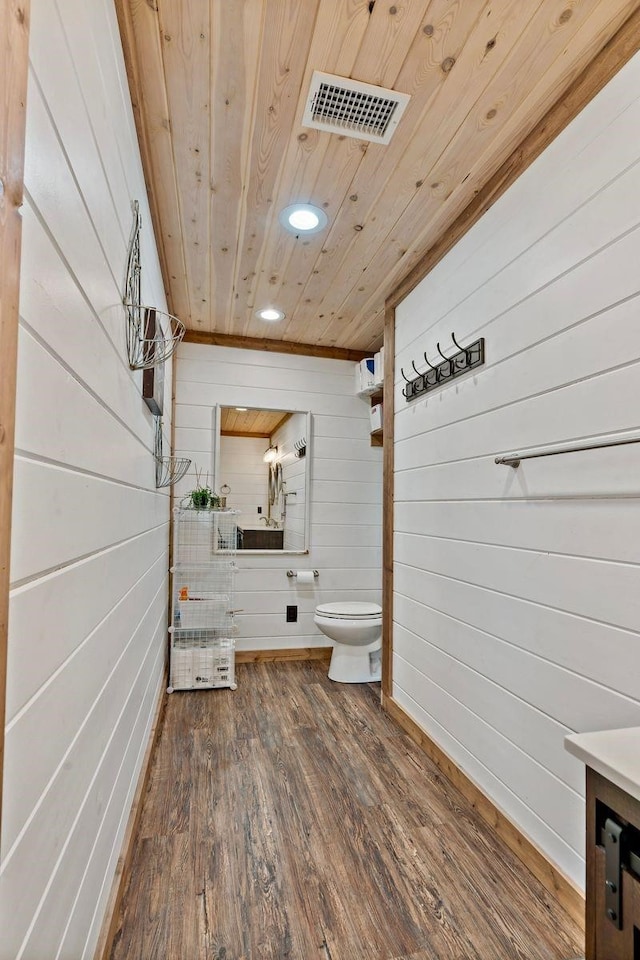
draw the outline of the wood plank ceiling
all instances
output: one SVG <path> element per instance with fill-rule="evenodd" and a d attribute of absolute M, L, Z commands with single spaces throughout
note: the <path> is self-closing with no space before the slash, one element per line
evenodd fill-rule
<path fill-rule="evenodd" d="M 229 0 L 116 0 L 170 308 L 193 331 L 367 350 L 381 345 L 385 297 L 441 237 L 493 174 L 638 7 L 638 0 Z M 302 116 L 313 70 L 320 70 L 409 93 L 412 98 L 389 145 L 385 146 L 303 127 Z M 322 232 L 300 239 L 286 232 L 277 219 L 281 209 L 299 200 L 324 208 L 330 222 Z M 287 315 L 279 324 L 256 319 L 255 310 L 274 305 Z"/>
<path fill-rule="evenodd" d="M 229 407 L 223 407 L 221 413 L 221 436 L 249 436 L 259 438 L 270 438 L 273 433 L 288 420 L 291 415 L 289 412 L 278 410 L 248 409 Z"/>

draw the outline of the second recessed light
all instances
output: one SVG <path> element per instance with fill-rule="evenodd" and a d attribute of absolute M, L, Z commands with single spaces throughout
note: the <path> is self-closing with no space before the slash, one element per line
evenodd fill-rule
<path fill-rule="evenodd" d="M 256 311 L 256 317 L 265 321 L 272 322 L 280 321 L 284 319 L 285 315 L 282 311 L 274 308 L 264 308 Z"/>
<path fill-rule="evenodd" d="M 325 228 L 328 222 L 325 212 L 319 208 L 309 204 L 298 203 L 287 206 L 281 211 L 279 218 L 281 225 L 290 232 L 298 235 L 302 234 L 306 235 L 318 232 Z"/>

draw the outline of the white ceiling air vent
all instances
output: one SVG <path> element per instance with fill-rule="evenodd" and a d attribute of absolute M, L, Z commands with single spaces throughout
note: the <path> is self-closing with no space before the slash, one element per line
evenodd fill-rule
<path fill-rule="evenodd" d="M 365 140 L 385 144 L 389 142 L 410 99 L 409 95 L 362 82 L 314 71 L 302 122 L 304 126 Z"/>

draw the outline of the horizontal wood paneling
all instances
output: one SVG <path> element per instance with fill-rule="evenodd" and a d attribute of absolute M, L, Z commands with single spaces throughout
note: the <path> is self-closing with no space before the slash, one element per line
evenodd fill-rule
<path fill-rule="evenodd" d="M 555 864 L 578 884 L 583 884 L 583 770 L 562 750 L 565 733 L 640 723 L 640 695 L 634 678 L 640 665 L 638 594 L 640 574 L 636 545 L 640 445 L 524 461 L 517 470 L 493 463 L 497 454 L 569 442 L 634 434 L 640 341 L 638 334 L 640 219 L 629 199 L 640 187 L 640 150 L 632 135 L 640 115 L 640 59 L 636 57 L 396 309 L 395 526 L 393 697 Z M 423 368 L 422 351 L 434 361 L 437 341 L 446 350 L 452 329 L 461 343 L 486 337 L 486 365 L 450 386 L 408 405 L 401 395 L 401 366 Z"/>
<path fill-rule="evenodd" d="M 613 703 L 623 704 L 621 694 L 627 698 L 629 710 L 636 710 L 637 685 L 625 666 L 634 655 L 637 648 L 637 632 L 625 630 L 502 592 L 497 593 L 484 587 L 399 564 L 396 571 L 398 593 L 407 598 L 414 597 L 431 608 L 470 625 L 482 634 L 482 643 L 492 644 L 492 636 L 545 662 L 535 664 L 536 671 L 543 674 L 546 687 L 550 695 L 556 690 L 555 716 L 573 729 L 584 732 L 593 721 L 596 728 L 605 726 L 609 715 L 613 715 Z M 576 698 L 564 702 L 558 694 L 574 681 L 570 673 L 576 674 L 579 689 L 582 677 L 610 689 L 611 697 L 604 688 L 600 693 L 604 707 L 589 697 L 582 703 Z M 602 650 L 613 636 L 619 658 L 603 658 Z M 510 680 L 509 688 L 518 691 L 520 679 Z M 497 680 L 507 686 L 506 678 Z"/>
<path fill-rule="evenodd" d="M 176 443 L 190 443 L 198 464 L 212 464 L 212 409 L 215 404 L 312 411 L 312 433 L 304 462 L 292 459 L 291 470 L 308 469 L 311 475 L 310 530 L 310 552 L 299 556 L 278 555 L 278 551 L 251 557 L 238 554 L 239 571 L 236 580 L 236 606 L 244 611 L 238 615 L 238 650 L 264 650 L 326 646 L 327 640 L 313 624 L 313 612 L 317 603 L 343 599 L 380 601 L 381 572 L 380 529 L 382 489 L 381 451 L 369 447 L 369 403 L 354 395 L 354 367 L 352 362 L 286 354 L 268 353 L 187 343 L 179 347 L 176 387 Z M 321 574 L 312 586 L 298 586 L 295 578 L 286 578 L 286 569 L 318 569 Z M 300 504 L 290 497 L 286 514 L 301 537 Z M 286 624 L 285 607 L 294 603 L 299 606 L 298 622 Z M 287 459 L 290 439 L 286 430 L 293 418 L 283 426 L 282 449 Z M 175 489 L 182 494 L 194 483 L 190 474 Z M 292 474 L 287 486 L 293 490 L 298 482 Z"/>
<path fill-rule="evenodd" d="M 169 494 L 155 489 L 152 418 L 140 395 L 141 373 L 130 371 L 125 352 L 125 319 L 121 301 L 134 198 L 140 202 L 142 217 L 143 300 L 166 309 L 125 76 L 115 11 L 109 1 L 32 4 L 25 177 L 23 256 L 12 555 L 11 631 L 9 641 L 6 776 L 0 863 L 0 923 L 3 957 L 92 957 L 115 870 L 163 674 L 165 657 L 169 513 Z M 171 395 L 171 368 L 164 383 L 167 401 Z"/>
<path fill-rule="evenodd" d="M 47 786 L 62 763 L 67 752 L 104 689 L 111 684 L 113 674 L 124 660 L 134 655 L 135 635 L 129 635 L 128 625 L 143 611 L 149 610 L 155 624 L 161 615 L 163 598 L 158 589 L 159 574 L 165 558 L 161 556 L 130 589 L 115 607 L 74 651 L 72 655 L 13 719 L 6 726 L 6 768 L 8 777 L 15 779 L 21 774 L 22 787 L 20 795 L 12 803 L 9 795 L 5 808 L 6 823 L 3 838 L 9 851 L 32 811 L 46 792 Z M 56 710 L 56 703 L 74 703 L 73 710 L 60 711 L 55 725 L 50 725 L 47 737 L 39 736 L 39 731 L 46 728 Z M 24 770 L 24 757 L 28 751 L 30 764 Z"/>
<path fill-rule="evenodd" d="M 419 601 L 401 595 L 406 579 L 399 570 L 397 605 L 402 621 L 413 634 L 428 637 L 424 642 L 443 650 L 448 655 L 498 686 L 508 700 L 515 695 L 525 704 L 534 706 L 542 722 L 550 718 L 571 732 L 587 730 L 596 720 L 617 727 L 630 726 L 638 722 L 638 703 L 634 698 L 632 682 L 623 683 L 624 669 L 618 665 L 614 675 L 620 687 L 625 686 L 631 693 L 613 688 L 608 675 L 605 679 L 598 668 L 598 653 L 587 649 L 583 631 L 578 642 L 560 641 L 560 617 L 556 617 L 555 644 L 563 650 L 550 660 L 549 644 L 534 644 L 526 638 L 514 643 L 507 632 L 492 634 L 483 626 L 487 619 L 476 615 L 472 624 L 459 618 L 461 608 L 452 607 L 450 596 L 477 596 L 478 590 L 456 590 L 456 585 L 432 578 L 421 578 L 425 587 Z M 551 742 L 547 739 L 541 746 L 546 759 L 553 755 L 549 765 L 560 779 L 566 779 L 577 791 L 582 788 L 584 777 L 579 763 L 567 765 L 561 738 L 555 732 Z M 579 673 L 565 668 L 563 662 L 575 648 L 583 655 Z M 510 604 L 511 616 L 516 621 L 515 611 L 525 605 L 517 601 Z M 443 596 L 437 609 L 431 605 L 436 592 Z M 550 630 L 554 612 L 550 611 L 547 624 Z M 540 633 L 541 624 L 536 622 L 534 629 Z M 416 642 L 409 636 L 410 644 Z"/>
<path fill-rule="evenodd" d="M 465 542 L 480 543 L 588 558 L 593 556 L 594 541 L 598 543 L 598 558 L 637 564 L 638 556 L 634 543 L 640 536 L 640 521 L 637 498 L 611 499 L 591 499 L 583 501 L 550 499 L 537 501 L 529 498 L 525 500 L 438 502 L 397 503 L 395 513 L 398 532 Z"/>
<path fill-rule="evenodd" d="M 134 765 L 142 738 L 138 730 L 141 723 L 146 734 L 154 699 L 149 693 L 156 693 L 163 673 L 159 670 L 162 660 L 161 647 L 166 631 L 164 612 L 161 608 L 154 618 L 139 625 L 149 631 L 147 648 L 137 653 L 138 664 L 134 667 L 134 656 L 122 666 L 122 673 L 110 693 L 101 696 L 67 757 L 68 768 L 50 784 L 46 804 L 38 805 L 15 853 L 6 863 L 2 881 L 7 885 L 5 907 L 12 917 L 10 933 L 2 945 L 15 952 L 19 933 L 32 914 L 36 914 L 38 921 L 29 935 L 27 951 L 33 946 L 35 957 L 55 938 L 60 942 L 64 935 L 85 943 L 98 904 L 91 896 L 76 913 L 75 897 L 86 886 L 98 892 L 106 876 L 96 868 L 99 863 L 109 863 L 110 848 L 125 804 L 135 788 L 136 771 Z M 90 776 L 83 759 L 88 749 L 96 752 L 97 766 Z M 40 854 L 40 861 L 20 856 L 20 847 L 36 846 Z M 60 890 L 44 886 L 47 875 L 65 883 Z M 104 807 L 114 794 L 114 808 Z M 54 820 L 50 815 L 53 804 L 58 812 Z M 70 795 L 77 798 L 73 806 L 69 802 Z M 144 704 L 146 716 L 140 715 Z"/>
<path fill-rule="evenodd" d="M 21 456 L 16 459 L 15 472 L 16 477 L 15 516 L 19 534 L 12 542 L 12 582 L 18 583 L 144 532 L 167 521 L 167 498 L 158 496 L 154 490 L 128 487 L 100 478 L 32 460 Z M 47 500 L 40 495 L 43 489 L 47 491 Z"/>
<path fill-rule="evenodd" d="M 16 636 L 28 637 L 31 656 L 27 658 L 16 658 L 7 700 L 7 722 L 13 717 L 62 666 L 87 637 L 103 622 L 128 590 L 158 558 L 165 556 L 168 533 L 167 523 L 48 574 L 31 580 L 22 587 L 13 590 L 11 607 L 12 623 Z M 52 623 L 56 625 L 58 642 L 52 645 L 50 633 Z"/>

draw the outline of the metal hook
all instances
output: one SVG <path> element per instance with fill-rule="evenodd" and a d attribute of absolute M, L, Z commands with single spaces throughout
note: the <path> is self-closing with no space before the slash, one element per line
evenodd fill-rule
<path fill-rule="evenodd" d="M 400 372 L 406 383 L 411 383 L 411 379 L 410 381 L 409 378 L 407 378 L 404 372 L 403 368 L 401 368 Z"/>
<path fill-rule="evenodd" d="M 436 366 L 435 368 L 429 361 L 425 352 L 423 355 L 425 360 L 425 361 L 431 370 L 436 370 Z"/>
<path fill-rule="evenodd" d="M 409 394 L 406 392 L 407 388 L 405 387 L 406 388 L 402 388 L 402 394 L 406 400 L 410 399 Z"/>
<path fill-rule="evenodd" d="M 417 376 L 421 377 L 422 375 L 417 369 L 413 360 L 411 361 L 414 371 L 416 372 Z"/>
<path fill-rule="evenodd" d="M 461 352 L 465 351 L 466 348 L 461 347 L 459 343 L 457 341 L 455 337 L 455 335 L 452 331 L 451 336 L 451 338 L 454 344 L 458 349 Z"/>
<path fill-rule="evenodd" d="M 437 349 L 444 361 L 449 361 L 450 358 L 449 358 L 445 356 L 440 348 L 440 345 L 438 341 L 437 345 Z"/>

